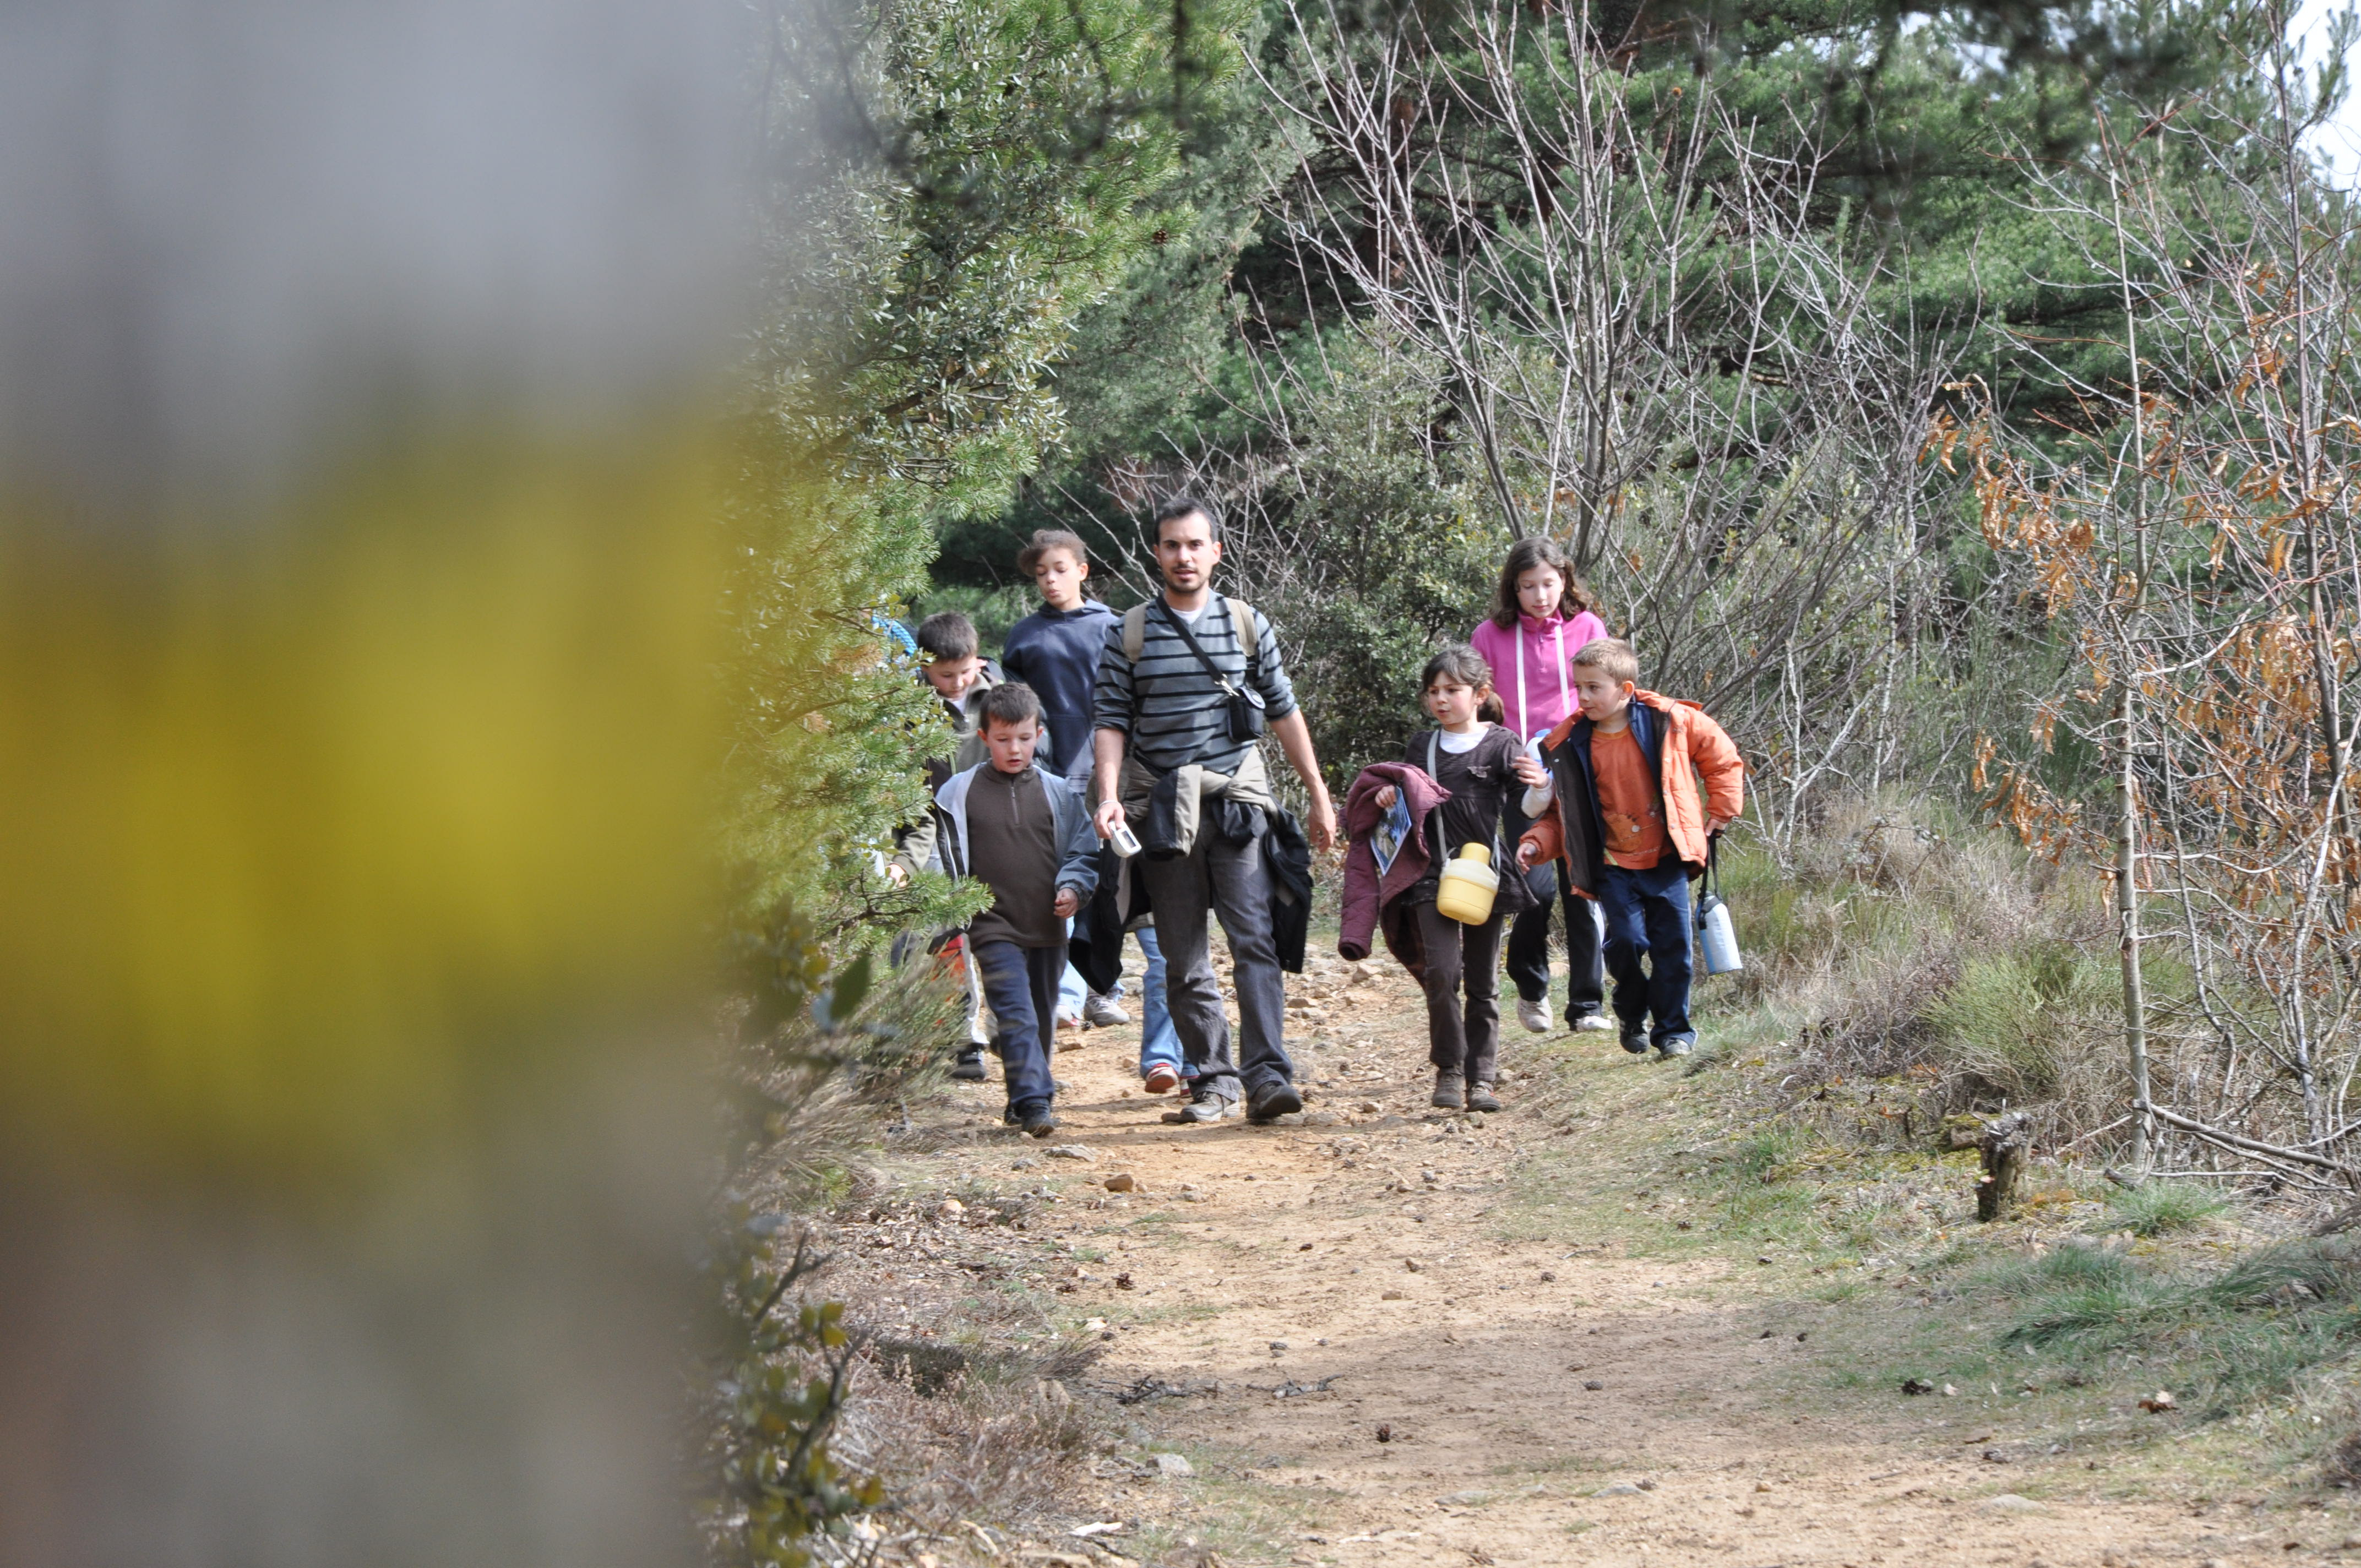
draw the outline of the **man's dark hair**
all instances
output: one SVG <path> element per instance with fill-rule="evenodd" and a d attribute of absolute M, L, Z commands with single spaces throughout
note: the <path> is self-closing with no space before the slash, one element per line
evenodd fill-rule
<path fill-rule="evenodd" d="M 1207 524 L 1210 539 L 1216 543 L 1222 543 L 1223 532 L 1220 516 L 1213 506 L 1192 496 L 1183 493 L 1169 498 L 1161 503 L 1155 514 L 1149 529 L 1151 545 L 1160 543 L 1162 528 L 1165 523 L 1195 515 L 1202 517 Z"/>
<path fill-rule="evenodd" d="M 993 687 L 986 693 L 979 722 L 979 729 L 986 728 L 995 723 L 1012 726 L 1040 718 L 1042 711 L 1037 695 L 1030 686 L 1021 682 L 1007 682 Z"/>
<path fill-rule="evenodd" d="M 960 660 L 974 656 L 979 649 L 977 631 L 969 618 L 960 612 L 941 612 L 924 619 L 917 630 L 916 640 L 919 648 L 930 660 Z"/>

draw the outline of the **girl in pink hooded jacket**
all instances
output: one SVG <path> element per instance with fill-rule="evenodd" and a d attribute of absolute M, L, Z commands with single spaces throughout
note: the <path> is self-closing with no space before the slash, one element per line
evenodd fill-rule
<path fill-rule="evenodd" d="M 1505 709 L 1505 726 L 1528 746 L 1579 709 L 1568 664 L 1584 644 L 1609 634 L 1591 595 L 1556 541 L 1536 536 L 1517 541 L 1503 562 L 1493 613 L 1476 627 L 1469 640 L 1494 673 L 1493 686 Z M 1518 1018 L 1529 1031 L 1546 1032 L 1550 1025 L 1548 938 L 1552 905 L 1564 900 L 1569 960 L 1568 1025 L 1576 1030 L 1604 1031 L 1610 1026 L 1603 1013 L 1603 969 L 1598 934 L 1588 900 L 1564 887 L 1554 866 L 1536 867 L 1529 882 L 1536 902 L 1514 920 L 1507 938 L 1507 968 L 1519 993 Z M 1509 825 L 1513 836 L 1527 826 L 1520 816 Z"/>

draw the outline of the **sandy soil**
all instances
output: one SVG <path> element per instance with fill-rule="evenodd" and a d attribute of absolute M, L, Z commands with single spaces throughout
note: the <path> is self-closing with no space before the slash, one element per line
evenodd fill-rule
<path fill-rule="evenodd" d="M 1099 1392 L 1179 1389 L 1126 1407 L 1148 1443 L 1099 1465 L 1102 1491 L 1072 1499 L 1076 1522 L 1127 1520 L 1126 1528 L 1080 1540 L 1038 1531 L 1042 1552 L 1249 1557 L 1237 1520 L 1294 1563 L 2286 1563 L 2335 1553 L 2345 1531 L 2334 1518 L 2122 1499 L 2082 1453 L 2058 1453 L 2010 1419 L 1880 1391 L 1839 1391 L 1819 1362 L 1859 1305 L 1826 1305 L 1751 1256 L 1672 1263 L 1628 1254 L 1605 1212 L 1532 1208 L 1536 1149 L 1549 1147 L 1548 1181 L 1583 1185 L 1582 1146 L 1564 1134 L 1565 1088 L 1544 1098 L 1538 1069 L 1573 1058 L 1572 1085 L 1598 1125 L 1661 1094 L 1668 1066 L 1623 1057 L 1609 1036 L 1535 1037 L 1510 1025 L 1502 1113 L 1478 1117 L 1431 1111 L 1422 1011 L 1400 971 L 1320 961 L 1290 990 L 1312 1100 L 1301 1125 L 1167 1127 L 1137 1082 L 1137 1027 L 1070 1035 L 1057 1062 L 1064 1129 L 1044 1146 L 996 1128 L 998 1083 L 961 1089 L 963 1128 L 932 1159 L 946 1179 L 1026 1183 L 1053 1194 L 1027 1241 L 1060 1313 L 1106 1352 L 1085 1381 Z M 1150 1449 L 1196 1454 L 1191 1479 L 1141 1477 Z M 1114 1196 L 1106 1179 L 1126 1175 L 1137 1190 Z M 1598 1138 L 1598 1161 L 1627 1146 Z"/>

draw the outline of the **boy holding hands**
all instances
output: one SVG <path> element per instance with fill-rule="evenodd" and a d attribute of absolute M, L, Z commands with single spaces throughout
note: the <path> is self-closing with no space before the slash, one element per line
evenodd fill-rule
<path fill-rule="evenodd" d="M 1008 1122 L 1038 1139 L 1056 1130 L 1050 1067 L 1059 983 L 1067 961 L 1066 923 L 1095 890 L 1098 841 L 1081 793 L 1035 758 L 1043 733 L 1039 702 L 1021 682 L 990 687 L 981 703 L 980 729 L 988 759 L 954 774 L 935 795 L 942 828 L 938 850 L 943 869 L 954 878 L 973 876 L 991 889 L 994 902 L 967 929 L 967 949 L 994 1020 L 994 1049 L 1003 1061 Z"/>
<path fill-rule="evenodd" d="M 1741 812 L 1743 764 L 1728 735 L 1695 704 L 1637 688 L 1638 660 L 1627 642 L 1601 638 L 1581 647 L 1571 662 L 1580 707 L 1543 738 L 1541 768 L 1528 762 L 1518 770 L 1529 785 L 1522 805 L 1534 825 L 1521 840 L 1517 859 L 1522 868 L 1562 858 L 1574 890 L 1600 903 L 1605 917 L 1604 958 L 1615 982 L 1613 1003 L 1625 1051 L 1641 1055 L 1653 1045 L 1661 1059 L 1687 1055 L 1697 1038 L 1686 1012 L 1692 974 L 1689 877 L 1703 873 L 1711 839 Z"/>

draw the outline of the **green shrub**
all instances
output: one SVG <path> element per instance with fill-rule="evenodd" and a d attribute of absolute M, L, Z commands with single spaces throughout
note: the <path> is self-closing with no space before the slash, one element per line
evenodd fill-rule
<path fill-rule="evenodd" d="M 2037 1101 L 2056 1095 L 2073 1058 L 2083 1054 L 2093 1025 L 2115 1006 L 2116 976 L 2104 963 L 2056 938 L 2037 935 L 2024 942 L 1971 957 L 1962 963 L 1958 979 L 1928 1010 L 1928 1021 L 1938 1032 L 1948 1056 L 2006 1092 L 2012 1101 Z"/>

